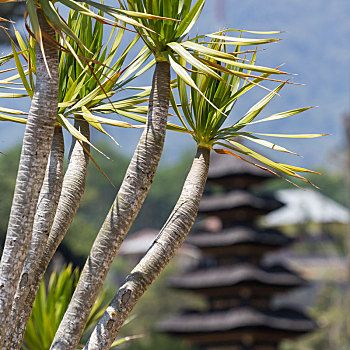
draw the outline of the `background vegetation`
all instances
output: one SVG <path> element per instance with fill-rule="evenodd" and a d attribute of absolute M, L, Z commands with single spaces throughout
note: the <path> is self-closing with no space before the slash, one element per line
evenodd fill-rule
<path fill-rule="evenodd" d="M 189 350 L 187 346 L 174 339 L 155 333 L 154 324 L 168 313 L 173 313 L 182 305 L 189 305 L 201 302 L 186 294 L 168 290 L 167 280 L 170 275 L 176 273 L 176 262 L 171 264 L 141 300 L 133 312 L 132 321 L 122 328 L 121 336 L 137 335 L 144 334 L 142 338 L 127 343 L 127 348 L 133 350 L 164 349 L 175 350 Z M 82 204 L 74 221 L 64 241 L 66 250 L 70 251 L 72 259 L 76 265 L 83 264 L 85 260 L 79 258 L 88 252 L 98 229 L 115 195 L 115 191 L 111 185 L 94 165 L 90 164 L 87 187 Z M 342 350 L 347 350 L 349 344 L 347 314 L 344 310 L 345 296 L 343 286 L 331 281 L 319 290 L 315 306 L 311 311 L 313 317 L 321 322 L 322 328 L 312 335 L 296 343 L 292 342 L 283 344 L 283 350 L 327 350 L 331 349 Z M 144 206 L 133 226 L 130 235 L 144 228 L 152 228 L 159 229 L 167 217 L 176 200 L 184 179 L 184 175 L 190 164 L 191 155 L 182 155 L 182 160 L 171 166 L 165 164 L 160 168 Z M 0 184 L 1 199 L 0 204 L 0 236 L 3 243 L 9 213 L 17 168 L 19 155 L 19 147 L 15 147 L 0 157 L 0 173 L 2 177 Z M 129 161 L 116 147 L 105 144 L 98 144 L 99 149 L 103 150 L 111 159 L 110 160 L 100 155 L 95 155 L 99 164 L 116 187 L 121 183 L 123 174 Z M 319 186 L 322 193 L 346 206 L 345 178 L 344 174 L 334 172 L 320 177 L 310 176 L 308 177 Z M 117 257 L 113 270 L 115 278 L 109 279 L 110 294 L 118 288 L 118 283 L 131 267 L 131 262 L 121 257 Z M 292 188 L 286 182 L 279 180 L 272 180 L 263 190 L 275 190 L 283 188 Z M 340 247 L 344 245 L 345 236 L 338 238 Z"/>
<path fill-rule="evenodd" d="M 81 205 L 64 241 L 65 245 L 78 257 L 88 253 L 104 217 L 115 197 L 116 191 L 92 162 L 89 167 L 86 190 Z M 191 155 L 184 155 L 181 161 L 171 166 L 163 166 L 156 175 L 153 185 L 142 209 L 129 234 L 145 228 L 151 228 L 160 229 L 176 201 L 187 171 L 191 163 Z M 0 158 L 0 172 L 2 179 L 0 186 L 1 199 L 0 204 L 0 236 L 2 244 L 6 231 L 7 219 L 9 214 L 14 187 L 20 151 L 20 147 L 15 147 Z M 128 158 L 121 154 L 115 146 L 113 147 L 106 144 L 97 144 L 97 147 L 110 157 L 109 160 L 96 152 L 93 156 L 117 189 L 120 184 L 129 162 Z"/>
<path fill-rule="evenodd" d="M 306 155 L 305 165 L 316 161 L 325 160 L 325 149 L 340 147 L 342 129 L 340 125 L 343 111 L 347 108 L 348 92 L 343 68 L 349 57 L 347 41 L 349 30 L 347 16 L 350 4 L 347 0 L 324 3 L 296 0 L 288 5 L 288 12 L 285 11 L 285 4 L 277 0 L 270 0 L 264 4 L 257 0 L 241 3 L 238 12 L 233 9 L 234 4 L 229 0 L 222 0 L 221 3 L 227 7 L 221 13 L 217 13 L 216 5 L 220 0 L 212 1 L 212 7 L 208 6 L 202 17 L 206 27 L 215 21 L 208 20 L 216 12 L 222 26 L 226 21 L 247 29 L 262 28 L 266 25 L 266 17 L 270 18 L 268 26 L 288 31 L 288 40 L 284 40 L 279 47 L 269 49 L 269 57 L 273 56 L 278 63 L 283 55 L 282 61 L 288 62 L 288 70 L 301 73 L 298 81 L 307 83 L 310 88 L 296 89 L 277 104 L 294 104 L 294 100 L 307 104 L 320 105 L 321 108 L 311 111 L 312 116 L 304 120 L 308 125 L 317 124 L 322 130 L 326 130 L 337 137 L 329 137 L 302 150 L 295 150 Z M 70 258 L 76 265 L 84 263 L 85 259 L 79 258 L 88 252 L 94 238 L 115 195 L 115 190 L 91 163 L 87 187 L 82 205 L 64 242 L 65 254 L 73 253 Z M 284 350 L 327 350 L 331 349 L 346 350 L 350 349 L 347 316 L 344 307 L 344 287 L 336 283 L 330 283 L 320 290 L 315 307 L 312 311 L 313 315 L 321 320 L 322 328 L 312 336 L 297 343 L 284 344 Z M 130 330 L 136 330 L 134 334 L 145 333 L 152 335 L 129 344 L 131 349 L 182 349 L 177 342 L 169 343 L 167 338 L 152 333 L 152 321 L 160 318 L 166 310 L 175 311 L 176 305 L 172 301 L 181 296 L 169 294 L 169 298 L 163 298 L 163 292 L 166 287 L 166 276 L 176 268 L 172 265 L 147 293 L 135 311 L 136 319 L 123 329 L 123 334 L 130 334 Z M 191 156 L 178 156 L 179 162 L 172 166 L 163 166 L 158 173 L 144 206 L 130 233 L 146 227 L 160 228 L 176 200 Z M 0 155 L 0 172 L 2 179 L 0 186 L 0 243 L 3 241 L 12 197 L 20 149 L 16 148 L 6 150 L 7 157 Z M 333 173 L 320 177 L 308 176 L 319 187 L 321 192 L 340 203 L 346 205 L 345 176 L 341 168 L 334 171 L 334 159 L 339 160 L 339 155 L 328 155 L 328 161 L 324 168 L 333 168 Z M 97 145 L 111 156 L 111 161 L 94 154 L 99 163 L 118 189 L 129 159 L 108 145 Z M 0 140 L 8 138 L 15 139 L 5 123 L 0 129 Z M 282 126 L 281 132 L 299 127 L 299 121 L 292 119 Z M 269 184 L 269 189 L 290 188 L 288 184 L 277 180 Z M 339 251 L 346 252 L 343 235 L 338 241 Z M 118 271 L 122 275 L 127 263 L 118 260 Z M 126 148 L 129 140 L 127 135 L 121 142 Z M 183 149 L 181 143 L 175 149 Z M 4 151 L 5 141 L 0 150 Z M 333 69 L 327 69 L 331 63 Z M 154 303 L 160 299 L 163 303 Z"/>

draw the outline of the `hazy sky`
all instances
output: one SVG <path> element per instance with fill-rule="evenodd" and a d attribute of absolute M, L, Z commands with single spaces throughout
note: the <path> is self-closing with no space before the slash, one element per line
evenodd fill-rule
<path fill-rule="evenodd" d="M 300 74 L 292 80 L 306 86 L 287 86 L 261 116 L 267 116 L 274 113 L 305 106 L 319 106 L 298 117 L 272 123 L 266 124 L 263 130 L 276 133 L 295 133 L 326 132 L 332 135 L 318 140 L 296 140 L 285 142 L 281 139 L 274 139 L 299 153 L 304 155 L 303 159 L 295 159 L 274 153 L 274 160 L 289 161 L 302 166 L 335 165 L 339 160 L 337 153 L 343 146 L 342 118 L 349 108 L 349 64 L 350 54 L 348 38 L 350 37 L 350 1 L 346 0 L 289 0 L 247 0 L 238 3 L 232 0 L 208 0 L 194 33 L 208 33 L 229 27 L 250 30 L 282 30 L 286 32 L 280 35 L 283 40 L 277 43 L 266 46 L 266 50 L 259 53 L 257 64 L 275 67 L 285 62 L 284 70 Z M 195 146 L 189 135 L 168 134 L 163 158 L 170 162 L 186 151 L 193 151 Z M 2 151 L 20 141 L 23 135 L 23 126 L 0 122 L 0 150 Z M 265 90 L 260 89 L 250 94 L 236 105 L 230 120 L 235 121 L 246 112 L 257 100 L 267 94 Z M 136 146 L 138 131 L 110 130 L 119 142 L 123 151 L 130 154 Z M 14 101 L 0 100 L 0 105 L 21 109 L 28 109 L 28 104 L 18 100 Z M 150 84 L 150 76 L 145 76 L 139 84 Z M 1 47 L 0 52 L 7 52 L 8 48 Z"/>

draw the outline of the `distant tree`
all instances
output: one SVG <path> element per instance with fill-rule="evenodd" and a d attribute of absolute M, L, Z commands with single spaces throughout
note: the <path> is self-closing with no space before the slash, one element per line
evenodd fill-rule
<path fill-rule="evenodd" d="M 1 275 L 0 280 L 3 286 L 0 293 L 0 347 L 6 341 L 4 348 L 19 348 L 21 343 L 34 299 L 45 271 L 53 255 L 68 229 L 79 205 L 84 191 L 88 164 L 90 156 L 89 123 L 102 132 L 106 133 L 99 122 L 94 119 L 89 108 L 97 107 L 106 96 L 111 97 L 126 83 L 131 81 L 135 76 L 135 71 L 144 63 L 148 56 L 140 54 L 137 59 L 121 72 L 123 64 L 129 51 L 137 43 L 135 39 L 131 42 L 124 53 L 109 67 L 115 55 L 123 36 L 124 28 L 109 39 L 115 39 L 110 49 L 101 50 L 103 37 L 103 17 L 96 15 L 85 6 L 78 5 L 78 10 L 70 13 L 67 25 L 61 18 L 54 7 L 47 1 L 41 1 L 36 4 L 29 0 L 27 6 L 34 35 L 25 40 L 15 31 L 18 46 L 12 41 L 13 53 L 0 58 L 0 65 L 14 58 L 19 75 L 7 78 L 9 85 L 19 77 L 27 94 L 20 93 L 6 94 L 10 97 L 17 98 L 29 95 L 32 99 L 32 106 L 28 118 L 23 118 L 24 112 L 9 108 L 1 108 L 1 120 L 8 120 L 26 124 L 26 128 L 15 193 L 1 264 Z M 63 145 L 62 126 L 69 130 L 73 137 L 67 170 L 63 178 Z M 102 118 L 105 123 L 125 127 L 133 127 L 128 123 Z M 89 62 L 97 62 L 96 57 L 101 61 L 94 72 Z M 24 71 L 19 55 L 28 63 L 28 70 Z M 66 118 L 71 115 L 75 117 L 74 127 Z M 61 35 L 61 44 L 57 43 L 56 32 Z M 50 153 L 50 159 L 44 182 L 45 169 Z M 83 56 L 80 60 L 75 52 L 81 50 Z M 91 17 L 98 18 L 93 27 Z M 81 41 L 88 42 L 89 50 Z M 69 6 L 75 6 L 76 2 L 69 2 Z M 123 101 L 124 106 L 131 107 L 128 103 Z M 133 100 L 139 103 L 137 95 Z M 100 83 L 100 77 L 105 82 Z M 13 89 L 18 90 L 16 84 Z"/>
<path fill-rule="evenodd" d="M 197 145 L 197 152 L 177 203 L 155 242 L 118 292 L 85 346 L 86 349 L 108 349 L 135 303 L 168 263 L 184 240 L 195 219 L 207 176 L 211 151 L 230 155 L 252 163 L 241 156 L 248 156 L 263 164 L 253 164 L 277 175 L 277 172 L 308 181 L 299 174 L 309 170 L 272 161 L 239 142 L 242 138 L 278 151 L 293 153 L 286 149 L 262 138 L 266 136 L 308 138 L 322 136 L 318 134 L 293 135 L 257 134 L 241 131 L 244 127 L 257 123 L 290 117 L 308 109 L 302 108 L 284 112 L 256 121 L 254 120 L 286 83 L 275 76 L 288 74 L 276 68 L 255 65 L 257 50 L 241 50 L 241 46 L 258 45 L 273 42 L 278 39 L 245 38 L 230 36 L 233 29 L 187 39 L 190 30 L 201 13 L 205 0 L 175 0 L 169 5 L 168 0 L 146 1 L 119 1 L 119 9 L 98 2 L 65 0 L 57 0 L 71 9 L 66 22 L 51 0 L 26 0 L 32 29 L 27 41 L 16 32 L 17 43 L 11 42 L 13 53 L 0 58 L 0 64 L 14 59 L 18 73 L 2 82 L 11 85 L 20 78 L 23 87 L 21 93 L 11 93 L 11 97 L 18 98 L 29 95 L 33 100 L 28 118 L 24 118 L 25 112 L 9 108 L 0 108 L 0 119 L 27 124 L 7 234 L 0 267 L 0 345 L 5 349 L 19 349 L 34 300 L 44 273 L 53 255 L 66 233 L 80 204 L 85 188 L 89 158 L 95 162 L 90 153 L 90 125 L 106 135 L 102 123 L 127 128 L 143 128 L 143 132 L 111 208 L 96 238 L 70 303 L 54 338 L 51 349 L 77 349 L 88 318 L 119 247 L 139 212 L 152 183 L 162 152 L 166 128 L 192 136 Z M 227 127 L 223 124 L 239 97 L 265 80 L 282 83 L 248 111 L 239 121 Z M 114 100 L 117 93 L 130 87 L 128 83 L 155 64 L 152 87 L 141 88 L 129 98 Z M 116 54 L 125 30 L 125 24 L 132 24 L 137 35 L 117 59 Z M 62 126 L 73 135 L 67 170 L 64 175 Z M 141 126 L 106 118 L 99 115 L 116 112 L 146 125 Z M 124 61 L 131 50 L 140 39 L 146 44 L 125 68 Z M 167 120 L 170 102 L 181 125 L 169 124 Z M 103 45 L 103 33 L 104 23 L 115 26 L 107 43 Z M 173 91 L 176 87 L 179 91 L 180 110 Z M 170 67 L 176 73 L 177 81 L 170 80 Z M 251 32 L 255 34 L 276 34 L 280 32 Z M 20 57 L 26 61 L 27 69 L 23 68 Z M 150 56 L 155 57 L 151 63 L 145 64 Z M 74 118 L 74 126 L 67 119 Z M 139 106 L 144 102 L 148 102 L 148 106 Z"/>
<path fill-rule="evenodd" d="M 90 249 L 100 224 L 103 220 L 107 211 L 115 196 L 115 190 L 94 164 L 90 163 L 84 196 L 76 215 L 63 241 L 64 249 L 60 250 L 62 245 L 57 248 L 65 258 L 65 251 L 71 250 L 72 262 L 78 262 L 81 256 L 86 256 Z M 147 227 L 160 229 L 176 201 L 176 197 L 181 189 L 185 174 L 190 165 L 190 160 L 188 155 L 178 158 L 177 164 L 165 165 L 160 168 L 155 176 L 154 182 L 142 208 L 130 231 L 132 233 Z M 6 156 L 0 157 L 0 169 L 3 179 L 0 183 L 0 189 L 2 196 L 0 203 L 0 250 L 2 248 L 6 233 L 7 221 L 11 207 L 11 202 L 20 152 L 20 148 L 16 146 L 6 152 Z M 99 143 L 95 146 L 110 157 L 110 160 L 95 151 L 94 157 L 103 170 L 112 180 L 117 188 L 122 181 L 123 175 L 128 165 L 128 158 L 120 153 L 116 148 L 104 143 Z M 117 164 L 119 171 L 114 171 Z"/>
<path fill-rule="evenodd" d="M 200 93 L 201 97 L 206 98 L 195 83 L 197 76 L 206 75 L 211 76 L 218 80 L 222 80 L 221 76 L 213 70 L 212 63 L 204 58 L 208 49 L 196 39 L 192 42 L 184 40 L 197 20 L 206 0 L 197 0 L 192 4 L 192 0 L 175 0 L 169 8 L 167 1 L 163 0 L 156 2 L 145 2 L 139 0 L 120 3 L 122 13 L 142 13 L 143 15 L 135 16 L 134 28 L 144 42 L 150 54 L 154 56 L 155 66 L 148 108 L 148 116 L 145 128 L 142 134 L 115 200 L 95 240 L 69 307 L 57 332 L 52 349 L 58 349 L 63 348 L 75 350 L 81 336 L 83 328 L 95 300 L 101 288 L 117 252 L 122 242 L 139 212 L 152 183 L 162 153 L 166 129 L 171 90 L 170 67 L 174 70 L 181 82 L 190 86 Z M 116 335 L 117 328 L 109 335 L 103 336 L 103 341 L 91 338 L 88 347 L 109 347 Z M 210 51 L 217 56 L 217 61 L 223 61 L 227 56 L 222 51 L 220 46 L 213 46 Z M 191 77 L 185 70 L 186 62 L 193 65 L 195 69 Z M 189 132 L 186 127 L 176 127 L 178 131 Z M 228 76 L 235 75 L 235 71 L 226 70 Z M 283 72 L 271 69 L 270 74 L 278 74 Z M 254 65 L 250 65 L 249 70 L 256 71 Z M 263 43 L 274 41 L 266 38 Z M 209 155 L 207 147 L 203 152 Z M 148 14 L 152 14 L 153 18 L 148 18 Z M 194 220 L 194 214 L 190 220 Z M 175 127 L 168 125 L 171 129 Z"/>
<path fill-rule="evenodd" d="M 172 106 L 176 114 L 192 136 L 197 145 L 197 152 L 193 160 L 191 168 L 184 183 L 181 194 L 173 210 L 152 245 L 140 261 L 127 277 L 109 305 L 108 309 L 95 328 L 85 349 L 108 348 L 138 300 L 168 264 L 184 241 L 194 222 L 207 178 L 210 160 L 211 149 L 217 153 L 240 158 L 247 161 L 235 152 L 252 157 L 261 162 L 260 164 L 250 163 L 268 171 L 261 163 L 283 173 L 307 181 L 293 171 L 301 169 L 291 166 L 277 163 L 255 152 L 236 139 L 242 137 L 278 151 L 290 152 L 284 148 L 255 136 L 253 132 L 241 132 L 244 127 L 254 124 L 255 119 L 284 86 L 284 82 L 258 102 L 237 122 L 230 126 L 223 126 L 227 117 L 231 112 L 238 98 L 272 74 L 284 74 L 277 70 L 267 68 L 257 69 L 251 64 L 237 63 L 235 59 L 230 56 L 226 57 L 222 65 L 217 64 L 218 57 L 213 56 L 206 62 L 219 70 L 221 80 L 214 76 L 197 76 L 196 69 L 198 64 L 195 60 L 191 67 L 192 77 L 197 85 L 191 88 L 189 93 L 185 83 L 179 77 L 177 83 L 182 114 L 172 95 Z M 206 50 L 215 52 L 215 48 L 220 47 L 223 57 L 228 51 L 227 40 L 235 41 L 229 37 L 219 35 L 213 37 L 207 45 Z M 242 67 L 260 71 L 265 73 L 247 84 L 238 74 Z M 310 108 L 302 108 L 277 114 L 277 119 L 298 114 Z M 240 54 L 240 45 L 248 44 L 252 41 L 241 39 L 234 52 Z M 260 121 L 267 121 L 275 119 L 275 115 Z M 316 137 L 320 135 L 300 135 L 300 137 Z M 277 135 L 281 137 L 294 137 L 287 135 Z M 251 60 L 255 60 L 255 52 Z M 198 51 L 202 49 L 195 46 Z M 256 42 L 262 44 L 267 42 Z"/>
<path fill-rule="evenodd" d="M 63 147 L 63 137 L 60 127 L 55 128 L 58 100 L 58 50 L 49 43 L 48 39 L 44 38 L 42 42 L 42 47 L 37 46 L 36 61 L 36 85 L 35 92 L 31 89 L 29 93 L 33 99 L 27 121 L 15 189 L 5 243 L 0 266 L 0 311 L 0 348 L 4 342 L 7 326 L 16 289 L 29 248 L 33 226 L 36 206 L 44 179 L 47 162 L 50 154 L 51 145 L 55 132 L 55 143 L 59 149 Z M 55 37 L 55 32 L 48 23 L 42 11 L 38 10 L 37 15 L 38 23 L 48 36 Z M 46 69 L 50 65 L 50 72 Z"/>
<path fill-rule="evenodd" d="M 304 337 L 296 341 L 285 341 L 281 346 L 281 350 L 311 350 L 315 349 L 320 350 L 328 350 L 330 349 L 345 350 L 349 349 L 350 345 L 349 328 L 349 317 L 346 299 L 346 295 L 344 292 L 344 288 L 341 284 L 330 281 L 317 290 L 318 291 L 315 302 L 310 311 L 311 315 L 320 322 L 320 328 L 311 334 Z"/>

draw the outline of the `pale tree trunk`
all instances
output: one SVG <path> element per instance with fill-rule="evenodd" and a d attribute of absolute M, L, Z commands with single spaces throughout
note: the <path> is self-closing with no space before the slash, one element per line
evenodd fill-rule
<path fill-rule="evenodd" d="M 37 64 L 36 73 L 36 86 L 27 121 L 13 200 L 4 249 L 0 267 L 0 349 L 3 343 L 14 297 L 21 274 L 24 262 L 27 256 L 30 244 L 36 207 L 44 178 L 54 132 L 58 103 L 58 49 L 45 39 L 44 44 L 46 59 L 50 68 L 50 75 L 47 71 L 41 51 L 37 44 L 36 59 Z M 41 28 L 48 36 L 55 37 L 55 32 L 47 23 L 41 11 L 37 11 Z"/>
<path fill-rule="evenodd" d="M 11 342 L 14 334 L 18 318 L 29 292 L 28 286 L 31 286 L 35 278 L 40 261 L 44 251 L 49 234 L 51 230 L 57 207 L 61 191 L 64 172 L 64 142 L 62 128 L 57 126 L 54 134 L 49 161 L 47 167 L 45 177 L 41 191 L 35 216 L 31 243 L 28 255 L 23 268 L 20 280 L 12 307 L 12 309 L 5 342 L 2 349 L 13 349 Z"/>
<path fill-rule="evenodd" d="M 20 349 L 33 304 L 42 279 L 47 268 L 55 252 L 69 228 L 81 201 L 85 188 L 89 160 L 89 156 L 84 149 L 89 152 L 89 145 L 84 143 L 83 148 L 81 143 L 73 137 L 69 157 L 68 167 L 64 177 L 62 190 L 53 224 L 51 230 L 44 252 L 31 285 L 28 286 L 29 292 L 19 316 L 15 329 L 14 335 L 12 336 L 10 349 Z M 75 127 L 89 140 L 90 138 L 89 125 L 86 121 L 76 120 Z"/>
<path fill-rule="evenodd" d="M 136 217 L 149 190 L 161 156 L 164 142 L 169 104 L 170 90 L 170 65 L 166 62 L 157 62 L 154 73 L 149 105 L 148 119 L 144 130 L 129 166 L 122 184 L 115 200 L 94 243 L 71 301 L 57 332 L 50 349 L 76 350 L 87 321 L 88 317 L 97 298 L 115 256 L 125 236 Z"/>
<path fill-rule="evenodd" d="M 167 222 L 154 242 L 146 254 L 129 275 L 115 296 L 101 319 L 95 328 L 84 350 L 106 350 L 110 348 L 123 324 L 131 311 L 139 299 L 160 273 L 165 268 L 185 239 L 193 224 L 197 214 L 199 205 L 207 178 L 210 154 L 210 149 L 199 147 L 191 168 L 184 185 L 180 197 Z"/>
<path fill-rule="evenodd" d="M 72 222 L 79 207 L 85 190 L 89 159 L 90 146 L 86 143 L 83 143 L 73 137 L 72 140 L 72 144 L 69 156 L 69 163 L 67 171 L 64 177 L 63 187 L 55 218 L 39 268 L 39 275 L 45 272 L 53 256 L 68 230 Z M 76 119 L 74 125 L 87 140 L 90 140 L 90 128 L 87 121 Z M 39 288 L 40 282 L 37 278 L 38 283 L 37 288 Z"/>

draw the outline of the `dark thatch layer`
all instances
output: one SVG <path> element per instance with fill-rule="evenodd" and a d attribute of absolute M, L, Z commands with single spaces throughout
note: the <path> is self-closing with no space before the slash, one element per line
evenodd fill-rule
<path fill-rule="evenodd" d="M 260 267 L 250 264 L 238 264 L 233 266 L 223 266 L 205 269 L 203 268 L 186 273 L 181 276 L 174 277 L 170 280 L 173 287 L 180 289 L 195 290 L 213 288 L 220 288 L 236 286 L 250 286 L 254 287 L 265 286 L 276 288 L 280 287 L 295 288 L 299 287 L 305 284 L 305 280 L 293 272 L 282 265 L 277 265 L 266 267 Z"/>
<path fill-rule="evenodd" d="M 220 155 L 213 153 L 211 158 L 211 162 L 209 170 L 208 179 L 209 182 L 220 184 L 228 188 L 242 188 L 256 184 L 273 177 L 272 174 L 248 163 L 228 155 Z"/>
<path fill-rule="evenodd" d="M 199 231 L 191 233 L 186 240 L 186 242 L 199 248 L 222 247 L 234 246 L 251 244 L 252 245 L 263 245 L 277 247 L 283 247 L 287 246 L 293 242 L 293 240 L 280 232 L 276 230 L 259 230 L 251 227 L 241 226 L 225 229 L 219 232 L 211 232 Z"/>
<path fill-rule="evenodd" d="M 197 333 L 231 332 L 239 332 L 246 329 L 253 330 L 271 330 L 284 332 L 297 333 L 301 334 L 311 332 L 317 328 L 316 322 L 309 318 L 302 312 L 287 308 L 281 309 L 275 311 L 265 310 L 260 310 L 250 307 L 239 307 L 223 311 L 207 313 L 203 313 L 193 312 L 172 316 L 160 323 L 159 330 L 166 333 L 183 335 L 191 333 Z M 269 333 L 266 333 L 266 337 L 269 337 Z"/>
<path fill-rule="evenodd" d="M 257 196 L 247 191 L 235 190 L 227 193 L 204 196 L 201 201 L 199 209 L 199 213 L 209 215 L 221 217 L 234 217 L 238 212 L 247 216 L 264 215 L 274 210 L 281 208 L 283 204 L 274 198 L 265 196 Z"/>

